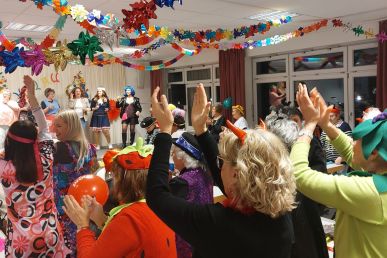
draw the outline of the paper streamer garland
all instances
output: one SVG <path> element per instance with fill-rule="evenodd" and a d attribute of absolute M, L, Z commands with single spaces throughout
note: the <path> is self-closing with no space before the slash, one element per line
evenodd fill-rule
<path fill-rule="evenodd" d="M 60 16 L 54 26 L 54 27 L 46 37 L 40 44 L 41 48 L 46 49 L 49 47 L 53 46 L 53 45 L 57 39 L 60 33 L 63 29 L 66 21 L 67 20 L 67 16 Z"/>

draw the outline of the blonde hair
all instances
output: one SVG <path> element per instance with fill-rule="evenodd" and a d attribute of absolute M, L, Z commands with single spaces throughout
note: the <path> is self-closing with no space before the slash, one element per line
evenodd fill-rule
<path fill-rule="evenodd" d="M 273 218 L 277 217 L 295 208 L 295 199 L 296 187 L 292 164 L 290 160 L 288 151 L 280 139 L 272 133 L 261 129 L 256 129 L 252 130 L 247 130 L 247 135 L 242 146 L 239 139 L 231 132 L 225 132 L 219 144 L 219 149 L 221 157 L 230 162 L 237 172 L 237 179 L 235 185 L 235 198 L 245 207 L 250 207 Z"/>
<path fill-rule="evenodd" d="M 56 117 L 56 119 L 60 118 L 68 127 L 68 130 L 64 137 L 63 141 L 72 141 L 79 142 L 80 146 L 79 155 L 77 165 L 77 169 L 81 168 L 83 166 L 85 158 L 87 158 L 89 154 L 89 144 L 87 139 L 84 133 L 84 131 L 79 118 L 77 114 L 74 110 L 64 110 L 59 113 Z"/>

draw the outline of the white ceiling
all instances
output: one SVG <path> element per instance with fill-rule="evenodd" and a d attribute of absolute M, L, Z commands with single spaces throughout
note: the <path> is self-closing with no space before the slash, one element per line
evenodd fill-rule
<path fill-rule="evenodd" d="M 151 20 L 151 24 L 176 28 L 196 29 L 217 28 L 230 28 L 258 23 L 246 18 L 265 10 L 280 10 L 298 13 L 300 16 L 295 18 L 293 23 L 285 25 L 281 28 L 275 28 L 269 35 L 287 32 L 322 18 L 328 18 L 341 17 L 346 21 L 360 24 L 366 22 L 381 20 L 387 18 L 387 0 L 272 0 L 183 0 L 182 6 L 175 2 L 175 10 L 166 7 L 157 9 L 156 13 L 158 16 L 158 20 Z M 24 3 L 17 0 L 0 0 L 0 18 L 5 28 L 9 22 L 16 22 L 41 25 L 53 25 L 57 19 L 57 15 L 50 7 L 46 7 L 42 10 L 37 9 L 33 2 L 29 0 Z M 98 9 L 105 13 L 114 13 L 117 17 L 122 18 L 121 9 L 130 9 L 129 4 L 136 0 L 69 0 L 69 5 L 82 4 L 89 10 Z M 60 39 L 66 38 L 70 41 L 76 38 L 81 30 L 80 26 L 68 18 Z M 2 30 L 9 38 L 28 37 L 39 39 L 44 37 L 46 33 L 27 32 Z M 152 56 L 167 56 L 171 53 L 175 55 L 174 51 L 167 47 L 162 47 L 158 53 L 152 53 Z"/>

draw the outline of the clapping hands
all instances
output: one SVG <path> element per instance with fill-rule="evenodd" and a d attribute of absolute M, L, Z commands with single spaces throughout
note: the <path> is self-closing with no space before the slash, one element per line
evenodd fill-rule
<path fill-rule="evenodd" d="M 160 87 L 156 87 L 152 95 L 152 100 L 151 98 L 152 106 L 152 113 L 158 122 L 160 130 L 160 132 L 171 134 L 174 119 L 172 113 L 168 108 L 168 103 L 167 99 L 165 95 L 162 95 L 160 99 L 162 103 L 160 103 L 158 99 L 158 95 L 160 90 Z"/>

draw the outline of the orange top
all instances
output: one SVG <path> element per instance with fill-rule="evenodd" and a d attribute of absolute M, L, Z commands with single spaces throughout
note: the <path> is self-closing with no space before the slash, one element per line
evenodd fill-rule
<path fill-rule="evenodd" d="M 115 216 L 103 231 L 96 241 L 94 232 L 88 229 L 80 230 L 77 234 L 77 258 L 120 257 L 124 257 L 128 258 L 137 257 L 157 258 L 161 257 L 166 258 L 177 258 L 174 232 L 159 219 L 151 210 L 146 203 L 139 202 L 131 205 L 125 208 Z"/>

